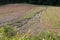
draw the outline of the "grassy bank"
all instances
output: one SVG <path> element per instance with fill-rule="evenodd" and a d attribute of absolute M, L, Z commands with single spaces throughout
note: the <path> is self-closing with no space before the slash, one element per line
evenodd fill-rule
<path fill-rule="evenodd" d="M 0 27 L 0 40 L 60 40 L 60 32 L 57 33 L 55 33 L 48 30 L 47 30 L 47 32 L 39 32 L 39 34 L 38 35 L 34 35 L 32 36 L 32 34 L 29 34 L 31 33 L 30 30 L 27 31 L 28 32 L 22 35 L 19 34 L 19 32 L 17 32 L 17 28 L 15 26 L 11 26 L 6 24 L 6 25 L 4 25 L 4 26 Z M 52 31 L 55 29 L 56 30 L 56 28 L 59 28 L 60 29 L 60 25 L 59 24 L 60 24 L 59 20 L 60 21 L 60 14 L 59 13 L 56 14 L 56 12 L 55 11 L 53 12 L 53 9 L 57 10 L 57 9 L 53 8 L 52 9 L 51 8 L 48 8 L 48 10 L 46 11 L 46 13 L 44 13 L 41 15 L 40 20 L 41 20 L 41 22 L 43 24 L 44 27 L 48 29 L 50 28 L 50 29 L 53 29 Z M 19 18 L 15 21 L 16 23 L 17 21 L 24 20 L 22 21 L 23 23 L 22 24 L 24 24 L 24 22 L 23 21 L 25 21 L 25 19 L 28 19 L 32 17 L 36 14 L 41 11 L 40 10 L 43 8 L 39 7 L 33 10 L 31 10 L 30 12 L 27 12 L 27 15 L 25 15 L 23 17 Z M 14 22 L 13 24 L 17 25 Z M 27 28 L 27 29 L 29 29 Z M 55 28 L 53 29 L 53 28 Z M 52 10 L 52 11 L 51 10 Z M 25 26 L 26 27 L 26 26 Z M 33 26 L 34 27 L 34 26 Z M 34 30 L 35 31 L 35 30 Z M 22 32 L 22 31 L 21 31 Z M 33 31 L 32 32 L 33 32 Z"/>
<path fill-rule="evenodd" d="M 0 28 L 0 40 L 60 40 L 60 33 L 56 34 L 52 32 L 40 32 L 40 34 L 32 36 L 28 36 L 30 35 L 29 32 L 29 31 L 25 34 L 23 36 L 19 36 L 18 32 L 16 32 L 16 27 L 13 27 L 13 28 L 10 26 L 9 25 L 5 25 L 5 26 Z"/>
<path fill-rule="evenodd" d="M 41 15 L 41 22 L 43 25 L 43 26 L 47 28 L 47 30 L 55 31 L 56 32 L 60 31 L 60 10 L 59 12 L 60 7 L 49 7 L 44 14 Z"/>

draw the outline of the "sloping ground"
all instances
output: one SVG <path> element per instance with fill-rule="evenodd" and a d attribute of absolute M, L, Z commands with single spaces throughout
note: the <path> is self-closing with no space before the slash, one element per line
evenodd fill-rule
<path fill-rule="evenodd" d="M 28 23 L 19 28 L 20 33 L 22 34 L 23 32 L 23 34 L 27 32 L 27 31 L 31 31 L 29 32 L 34 35 L 35 34 L 39 34 L 40 31 L 46 32 L 49 31 L 56 33 L 60 32 L 60 10 L 59 12 L 60 7 L 48 7 L 44 6 L 43 9 L 40 10 L 39 13 L 34 16 L 32 17 L 34 18 L 32 18 L 27 22 Z M 40 7 L 41 7 L 41 6 L 40 5 Z"/>
<path fill-rule="evenodd" d="M 27 21 L 27 23 L 21 27 L 19 28 L 19 30 L 21 34 L 23 33 L 23 34 L 26 33 L 27 31 L 30 31 L 30 34 L 33 34 L 34 35 L 34 34 L 39 34 L 40 31 L 43 31 L 44 32 L 45 31 L 46 32 L 47 30 L 45 29 L 45 27 L 42 27 L 42 24 L 40 23 L 40 18 L 42 14 L 45 13 L 46 10 L 47 10 L 48 7 L 44 6 L 44 7 L 41 7 L 40 5 L 38 10 L 39 10 L 38 13 L 36 13 L 37 11 L 34 13 L 35 15 L 31 19 Z M 40 9 L 40 10 L 39 9 Z M 36 14 L 35 13 L 36 13 Z"/>
<path fill-rule="evenodd" d="M 33 5 L 23 4 L 18 5 L 20 4 L 9 4 L 11 5 L 1 6 L 0 9 L 0 24 L 2 22 L 9 21 L 13 19 L 15 19 L 24 15 L 25 15 L 25 13 L 32 9 L 33 9 L 38 6 Z"/>
<path fill-rule="evenodd" d="M 59 32 L 60 30 L 60 7 L 49 7 L 45 13 L 41 15 L 41 23 L 42 23 L 44 27 L 46 27 L 47 30 L 55 32 Z"/>
<path fill-rule="evenodd" d="M 3 25 L 4 22 L 8 22 L 9 25 L 16 26 L 18 27 L 17 30 L 19 33 L 19 34 L 23 34 L 27 32 L 27 31 L 31 33 L 32 34 L 39 34 L 40 31 L 47 32 L 45 31 L 59 32 L 60 30 L 60 10 L 59 12 L 60 8 L 60 7 L 55 7 L 41 6 L 34 5 L 22 4 L 15 4 L 13 5 L 14 4 L 8 5 L 1 7 L 0 8 L 0 26 L 2 22 Z"/>

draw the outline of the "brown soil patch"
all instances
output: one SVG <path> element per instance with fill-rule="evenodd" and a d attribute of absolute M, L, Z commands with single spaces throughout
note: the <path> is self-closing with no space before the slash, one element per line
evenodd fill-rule
<path fill-rule="evenodd" d="M 3 22 L 11 20 L 19 17 L 20 15 L 20 17 L 26 13 L 24 12 L 27 12 L 33 8 L 38 7 L 34 5 L 22 4 L 8 4 L 10 5 L 1 6 L 0 9 L 0 22 Z"/>

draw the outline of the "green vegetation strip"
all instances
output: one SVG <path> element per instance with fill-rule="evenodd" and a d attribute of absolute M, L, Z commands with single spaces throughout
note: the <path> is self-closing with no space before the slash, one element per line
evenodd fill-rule
<path fill-rule="evenodd" d="M 60 40 L 60 33 L 56 34 L 52 32 L 40 32 L 40 34 L 32 36 L 32 35 L 31 36 L 29 32 L 30 32 L 30 30 L 25 34 L 22 36 L 18 34 L 16 31 L 16 28 L 12 27 L 8 25 L 5 25 L 5 26 L 0 28 L 0 40 Z M 30 36 L 29 36 L 30 35 Z"/>

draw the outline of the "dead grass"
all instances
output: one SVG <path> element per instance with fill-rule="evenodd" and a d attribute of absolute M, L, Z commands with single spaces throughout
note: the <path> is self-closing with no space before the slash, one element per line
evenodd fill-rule
<path fill-rule="evenodd" d="M 44 26 L 49 30 L 54 31 L 58 32 L 57 31 L 57 30 L 60 31 L 59 28 L 60 30 L 60 7 L 49 7 L 45 13 L 41 15 L 41 22 L 43 25 Z"/>

